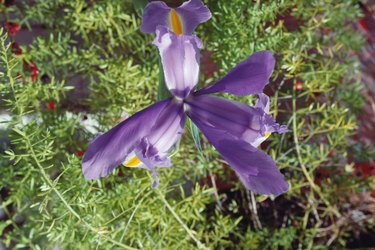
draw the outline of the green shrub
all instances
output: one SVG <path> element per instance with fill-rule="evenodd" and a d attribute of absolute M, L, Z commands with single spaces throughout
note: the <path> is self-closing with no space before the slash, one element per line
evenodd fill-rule
<path fill-rule="evenodd" d="M 6 33 L 1 30 L 0 90 L 2 97 L 1 110 L 11 116 L 3 125 L 1 135 L 11 138 L 0 158 L 2 199 L 1 207 L 8 217 L 0 223 L 3 244 L 11 248 L 51 249 L 56 246 L 66 249 L 191 249 L 197 248 L 220 249 L 237 249 L 322 248 L 330 246 L 344 246 L 348 235 L 359 228 L 366 229 L 373 224 L 362 207 L 351 204 L 349 197 L 367 189 L 369 182 L 353 175 L 353 166 L 347 162 L 353 143 L 350 138 L 356 133 L 356 113 L 363 105 L 360 84 L 355 77 L 359 75 L 359 61 L 353 54 L 364 45 L 361 36 L 354 31 L 349 22 L 361 16 L 356 1 L 314 1 L 282 0 L 274 1 L 212 0 L 206 1 L 213 14 L 213 19 L 199 27 L 197 33 L 213 56 L 213 60 L 220 70 L 211 77 L 201 76 L 201 85 L 205 85 L 217 79 L 237 63 L 255 51 L 269 49 L 277 55 L 277 66 L 267 90 L 272 96 L 272 112 L 278 121 L 288 125 L 290 133 L 272 136 L 264 149 L 275 159 L 291 184 L 291 191 L 280 197 L 256 196 L 230 177 L 232 173 L 211 145 L 201 135 L 203 151 L 199 153 L 190 134 L 186 133 L 173 157 L 174 167 L 160 170 L 160 187 L 151 189 L 152 176 L 140 169 L 132 170 L 120 168 L 108 177 L 95 181 L 86 181 L 81 172 L 81 155 L 92 138 L 114 126 L 125 116 L 156 102 L 159 74 L 157 50 L 150 44 L 153 36 L 142 34 L 139 30 L 141 19 L 132 2 L 121 0 L 76 1 L 48 0 L 42 1 L 24 1 L 18 6 L 0 8 L 3 20 L 15 20 L 34 34 L 32 43 L 22 45 L 23 55 L 13 56 Z M 34 62 L 39 70 L 38 79 L 33 84 L 29 68 Z M 354 219 L 353 210 L 363 214 L 366 218 Z M 250 105 L 255 100 L 250 97 L 239 98 Z M 317 176 L 323 170 L 331 175 L 324 178 Z M 216 178 L 216 185 L 203 185 L 211 180 Z M 301 84 L 302 90 L 297 89 L 295 84 Z"/>

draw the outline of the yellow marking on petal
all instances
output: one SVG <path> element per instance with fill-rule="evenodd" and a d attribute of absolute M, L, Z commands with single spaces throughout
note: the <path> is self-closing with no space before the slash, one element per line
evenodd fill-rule
<path fill-rule="evenodd" d="M 178 35 L 181 35 L 183 33 L 183 29 L 181 20 L 177 12 L 173 9 L 170 12 L 170 20 L 172 31 Z"/>
<path fill-rule="evenodd" d="M 269 132 L 266 132 L 265 134 L 265 138 L 267 138 L 273 133 Z"/>
<path fill-rule="evenodd" d="M 141 163 L 141 162 L 137 156 L 134 156 L 133 158 L 123 164 L 126 167 L 130 167 L 128 168 L 135 167 Z"/>

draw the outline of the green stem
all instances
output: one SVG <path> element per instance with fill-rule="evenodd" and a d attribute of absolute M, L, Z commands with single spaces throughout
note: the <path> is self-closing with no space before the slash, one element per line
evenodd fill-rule
<path fill-rule="evenodd" d="M 167 201 L 164 196 L 159 189 L 156 189 L 161 199 L 164 203 L 168 209 L 172 214 L 175 218 L 185 230 L 192 239 L 196 242 L 199 249 L 208 249 L 207 247 L 194 236 L 193 232 L 182 220 L 177 214 Z"/>
<path fill-rule="evenodd" d="M 296 94 L 294 89 L 293 92 L 293 100 L 292 104 L 293 108 L 293 136 L 298 160 L 302 170 L 307 180 L 311 187 L 320 197 L 329 209 L 331 211 L 337 216 L 340 216 L 340 214 L 337 210 L 333 208 L 329 201 L 324 197 L 323 196 L 319 187 L 315 184 L 302 159 L 299 142 L 298 137 L 297 121 L 296 108 Z"/>

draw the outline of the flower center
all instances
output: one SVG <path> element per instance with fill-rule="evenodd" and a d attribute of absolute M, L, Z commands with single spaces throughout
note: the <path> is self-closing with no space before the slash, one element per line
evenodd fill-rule
<path fill-rule="evenodd" d="M 129 160 L 123 163 L 123 164 L 125 167 L 129 167 L 130 168 L 135 167 L 141 163 L 141 162 L 137 156 L 132 157 L 130 160 Z"/>
<path fill-rule="evenodd" d="M 170 20 L 172 31 L 178 35 L 180 35 L 184 32 L 183 31 L 181 20 L 179 16 L 175 10 L 173 8 L 170 12 Z"/>

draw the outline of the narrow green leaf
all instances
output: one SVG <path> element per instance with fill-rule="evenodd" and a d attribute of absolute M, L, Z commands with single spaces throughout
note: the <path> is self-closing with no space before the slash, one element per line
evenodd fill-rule
<path fill-rule="evenodd" d="M 13 131 L 20 135 L 24 137 L 27 135 L 23 134 L 25 133 L 20 130 L 16 128 L 13 128 Z"/>
<path fill-rule="evenodd" d="M 188 123 L 189 129 L 194 141 L 195 145 L 199 152 L 202 152 L 202 147 L 201 147 L 199 131 L 196 125 L 189 119 L 188 118 Z"/>

